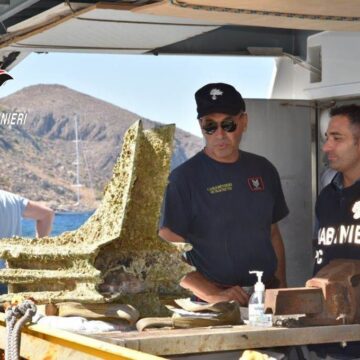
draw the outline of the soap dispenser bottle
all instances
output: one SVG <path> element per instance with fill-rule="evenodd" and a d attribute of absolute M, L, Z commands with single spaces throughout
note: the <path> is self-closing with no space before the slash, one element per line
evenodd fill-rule
<path fill-rule="evenodd" d="M 249 271 L 250 274 L 256 274 L 257 278 L 257 281 L 254 287 L 254 291 L 249 300 L 248 308 L 249 316 L 249 324 L 253 326 L 265 326 L 267 327 L 272 326 L 272 314 L 264 314 L 265 286 L 261 280 L 264 271 Z"/>

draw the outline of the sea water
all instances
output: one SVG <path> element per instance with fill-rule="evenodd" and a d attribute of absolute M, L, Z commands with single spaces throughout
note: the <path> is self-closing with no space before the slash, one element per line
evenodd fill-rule
<path fill-rule="evenodd" d="M 93 213 L 93 212 L 68 212 L 56 213 L 55 216 L 50 236 L 55 236 L 60 234 L 66 231 L 74 230 L 80 227 Z M 22 235 L 26 237 L 35 237 L 35 221 L 28 219 L 22 219 Z"/>

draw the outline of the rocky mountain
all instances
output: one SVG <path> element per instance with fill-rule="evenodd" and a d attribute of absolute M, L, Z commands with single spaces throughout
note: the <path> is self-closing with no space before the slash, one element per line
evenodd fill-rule
<path fill-rule="evenodd" d="M 78 120 L 79 156 L 79 172 L 81 203 L 81 209 L 94 208 L 101 197 L 104 186 L 110 178 L 113 165 L 121 149 L 122 140 L 126 129 L 140 117 L 136 114 L 101 100 L 59 85 L 35 85 L 23 89 L 0 100 L 0 188 L 18 193 L 35 200 L 45 201 L 57 209 L 73 209 L 77 199 L 75 186 L 77 175 L 76 169 L 75 116 Z M 174 154 L 172 167 L 176 166 L 201 149 L 203 140 L 178 128 L 175 135 Z M 9 126 L 4 124 L 6 115 L 15 113 L 14 121 L 17 125 Z M 156 127 L 160 123 L 147 119 L 142 119 L 145 128 Z M 19 114 L 26 114 L 26 121 L 21 121 Z"/>

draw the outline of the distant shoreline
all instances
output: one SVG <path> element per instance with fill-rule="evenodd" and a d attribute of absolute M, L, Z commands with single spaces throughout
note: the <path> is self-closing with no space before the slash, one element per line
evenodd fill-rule
<path fill-rule="evenodd" d="M 64 208 L 60 207 L 53 208 L 55 214 L 60 214 L 65 213 L 69 214 L 70 213 L 78 213 L 76 214 L 83 213 L 95 212 L 96 208 L 78 207 L 68 207 Z"/>
<path fill-rule="evenodd" d="M 95 212 L 96 209 L 92 209 L 76 211 L 74 210 L 66 209 L 68 210 L 53 210 L 55 211 L 55 215 L 70 215 L 75 214 L 73 215 L 84 214 L 91 213 Z"/>

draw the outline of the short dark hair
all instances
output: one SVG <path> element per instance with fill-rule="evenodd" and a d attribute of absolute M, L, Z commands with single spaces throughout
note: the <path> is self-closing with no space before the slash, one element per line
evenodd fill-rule
<path fill-rule="evenodd" d="M 330 112 L 330 116 L 333 117 L 333 116 L 342 115 L 348 117 L 349 120 L 351 124 L 355 125 L 360 126 L 360 105 L 354 104 L 351 104 L 347 105 L 343 105 L 336 107 L 331 108 Z"/>

